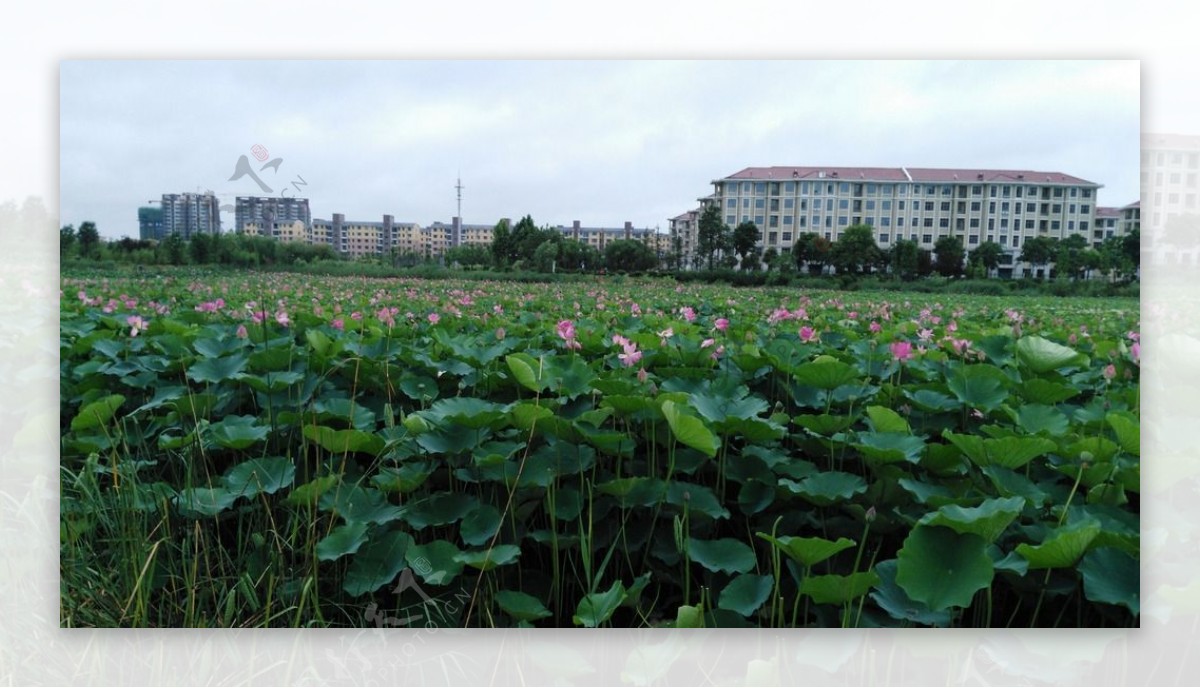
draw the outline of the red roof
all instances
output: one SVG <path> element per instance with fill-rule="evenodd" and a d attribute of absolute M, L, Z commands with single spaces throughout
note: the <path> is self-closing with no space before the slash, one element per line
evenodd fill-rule
<path fill-rule="evenodd" d="M 1129 209 L 1140 209 L 1140 200 L 1138 200 L 1121 208 L 1122 210 Z"/>
<path fill-rule="evenodd" d="M 795 167 L 777 166 L 746 168 L 725 178 L 737 180 L 836 179 L 843 181 L 901 182 L 946 183 L 979 181 L 990 182 L 1017 182 L 1099 186 L 1093 182 L 1061 173 L 1020 170 L 914 168 L 842 167 Z"/>

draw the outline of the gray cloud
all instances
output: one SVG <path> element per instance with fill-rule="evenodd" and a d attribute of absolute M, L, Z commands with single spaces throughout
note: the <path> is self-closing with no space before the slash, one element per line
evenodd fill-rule
<path fill-rule="evenodd" d="M 425 224 L 455 215 L 455 177 L 462 176 L 464 221 L 486 223 L 530 213 L 537 223 L 660 226 L 710 191 L 709 181 L 753 165 L 830 165 L 1016 168 L 1061 171 L 1104 184 L 1100 203 L 1119 206 L 1138 198 L 1139 78 L 1137 62 L 1005 61 L 1001 62 L 619 61 L 259 61 L 68 61 L 61 66 L 61 222 L 94 220 L 107 237 L 136 236 L 136 208 L 164 193 L 212 189 L 229 199 L 258 192 L 250 178 L 229 182 L 237 158 L 259 143 L 285 162 L 259 174 L 275 191 L 302 178 L 316 218 L 340 212 L 353 219 L 376 219 L 384 213 Z"/>

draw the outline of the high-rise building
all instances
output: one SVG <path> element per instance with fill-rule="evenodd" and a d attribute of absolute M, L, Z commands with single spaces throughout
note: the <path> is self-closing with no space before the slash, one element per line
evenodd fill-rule
<path fill-rule="evenodd" d="M 308 199 L 292 197 L 260 197 L 250 196 L 236 198 L 234 232 L 244 233 L 248 224 L 255 223 L 263 235 L 274 236 L 274 225 L 290 225 L 299 222 L 306 226 L 311 226 L 312 220 Z"/>
<path fill-rule="evenodd" d="M 914 241 L 929 251 L 943 235 L 959 237 L 968 254 L 985 241 L 995 242 L 1004 249 L 999 272 L 1002 276 L 1033 274 L 1016 263 L 1024 240 L 1039 236 L 1063 238 L 1077 233 L 1089 238 L 1095 222 L 1096 196 L 1102 185 L 1063 173 L 1018 170 L 834 167 L 752 167 L 713 181 L 714 194 L 699 199 L 703 208 L 716 203 L 726 226 L 734 227 L 747 221 L 757 226 L 760 233 L 759 250 L 789 251 L 801 233 L 813 233 L 835 242 L 848 226 L 864 224 L 874 228 L 878 246 L 886 250 L 903 238 Z"/>
<path fill-rule="evenodd" d="M 139 232 L 139 238 L 142 240 L 161 240 L 166 237 L 163 232 L 163 208 L 141 207 L 138 210 Z"/>
<path fill-rule="evenodd" d="M 211 193 L 162 194 L 162 238 L 176 233 L 185 240 L 197 233 L 216 234 L 221 232 L 219 202 L 215 194 Z"/>

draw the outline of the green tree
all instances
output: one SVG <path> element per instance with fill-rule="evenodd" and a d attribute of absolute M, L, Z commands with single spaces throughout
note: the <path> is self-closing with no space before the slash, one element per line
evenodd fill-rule
<path fill-rule="evenodd" d="M 594 271 L 601 266 L 601 257 L 598 250 L 590 245 L 574 239 L 564 239 L 558 246 L 559 269 L 570 271 Z"/>
<path fill-rule="evenodd" d="M 820 274 L 824 272 L 824 267 L 831 262 L 833 251 L 833 242 L 821 236 L 814 235 L 811 246 L 811 250 L 807 262 L 810 274 Z"/>
<path fill-rule="evenodd" d="M 189 251 L 191 259 L 194 264 L 201 265 L 209 263 L 211 259 L 210 247 L 211 245 L 208 235 L 202 232 L 197 232 L 191 236 L 189 243 Z"/>
<path fill-rule="evenodd" d="M 186 247 L 183 238 L 177 233 L 172 233 L 163 240 L 162 247 L 165 257 L 167 263 L 178 266 L 184 264 Z"/>
<path fill-rule="evenodd" d="M 833 245 L 831 259 L 839 274 L 861 274 L 867 266 L 875 264 L 879 250 L 875 242 L 874 231 L 870 225 L 859 224 L 848 227 Z"/>
<path fill-rule="evenodd" d="M 448 265 L 457 264 L 464 267 L 485 267 L 492 263 L 492 254 L 488 246 L 477 244 L 463 244 L 446 250 L 445 260 Z"/>
<path fill-rule="evenodd" d="M 733 230 L 732 241 L 732 249 L 741 259 L 742 269 L 756 269 L 758 265 L 758 256 L 756 248 L 760 238 L 760 231 L 755 223 L 747 222 L 742 222 Z"/>
<path fill-rule="evenodd" d="M 80 248 L 80 253 L 81 257 L 86 258 L 92 257 L 98 253 L 100 238 L 98 231 L 94 222 L 86 221 L 81 224 L 77 234 L 77 238 Z"/>
<path fill-rule="evenodd" d="M 719 207 L 715 204 L 710 204 L 704 209 L 698 222 L 697 237 L 697 256 L 708 262 L 708 269 L 713 269 L 717 253 L 724 250 L 729 242 L 729 227 L 722 222 Z"/>
<path fill-rule="evenodd" d="M 1083 251 L 1082 256 L 1084 275 L 1085 279 L 1091 279 L 1093 272 L 1102 272 L 1106 261 L 1100 250 L 1089 248 Z"/>
<path fill-rule="evenodd" d="M 797 269 L 802 272 L 807 268 L 810 274 L 818 274 L 823 271 L 824 266 L 830 262 L 833 248 L 833 244 L 828 240 L 813 232 L 804 232 L 798 236 L 792 248 L 792 256 Z"/>
<path fill-rule="evenodd" d="M 773 247 L 769 247 L 763 252 L 762 261 L 766 266 L 766 269 L 769 273 L 775 267 L 780 253 Z"/>
<path fill-rule="evenodd" d="M 920 250 L 918 243 L 910 239 L 899 239 L 893 245 L 889 254 L 892 273 L 896 278 L 905 281 L 911 281 L 917 277 L 919 264 Z"/>
<path fill-rule="evenodd" d="M 618 240 L 610 243 L 605 247 L 604 258 L 607 269 L 611 271 L 642 272 L 654 269 L 658 264 L 658 258 L 652 250 L 640 241 L 630 240 Z"/>
<path fill-rule="evenodd" d="M 934 246 L 934 258 L 936 271 L 943 276 L 955 276 L 962 273 L 965 250 L 959 237 L 947 235 L 939 238 Z"/>
<path fill-rule="evenodd" d="M 1028 263 L 1036 268 L 1045 266 L 1054 261 L 1057 251 L 1056 240 L 1049 237 L 1039 236 L 1024 240 L 1019 260 Z"/>
<path fill-rule="evenodd" d="M 986 275 L 990 277 L 993 271 L 997 269 L 1004 252 L 1004 249 L 998 243 L 991 241 L 985 241 L 970 252 L 970 261 L 986 270 Z"/>
<path fill-rule="evenodd" d="M 73 225 L 65 225 L 60 228 L 60 257 L 66 257 L 75 244 L 77 239 L 76 231 Z"/>
<path fill-rule="evenodd" d="M 539 272 L 545 273 L 549 273 L 557 269 L 557 265 L 559 250 L 558 242 L 549 241 L 545 241 L 537 247 L 532 258 L 533 269 Z"/>
<path fill-rule="evenodd" d="M 921 248 L 918 255 L 917 274 L 920 277 L 926 277 L 934 273 L 934 262 L 931 250 Z"/>
<path fill-rule="evenodd" d="M 493 229 L 493 240 L 491 246 L 491 251 L 496 267 L 501 268 L 508 266 L 516 259 L 515 248 L 509 223 L 507 219 L 502 219 Z"/>
<path fill-rule="evenodd" d="M 1073 234 L 1057 243 L 1054 259 L 1058 275 L 1073 280 L 1080 278 L 1084 268 L 1084 253 L 1088 247 L 1088 243 L 1085 237 L 1079 234 Z"/>
<path fill-rule="evenodd" d="M 527 263 L 531 262 L 538 247 L 546 240 L 555 238 L 550 234 L 558 234 L 554 232 L 546 232 L 536 227 L 531 216 L 526 215 L 513 228 L 511 238 L 514 252 L 513 261 L 520 260 Z"/>
<path fill-rule="evenodd" d="M 1127 274 L 1131 279 L 1135 276 L 1140 268 L 1141 253 L 1140 238 L 1140 229 L 1134 229 L 1122 238 L 1121 247 L 1123 255 L 1129 267 Z"/>

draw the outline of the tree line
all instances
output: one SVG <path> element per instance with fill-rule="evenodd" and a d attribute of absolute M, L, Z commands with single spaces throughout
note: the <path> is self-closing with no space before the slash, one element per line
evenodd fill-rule
<path fill-rule="evenodd" d="M 294 264 L 336 259 L 337 255 L 331 246 L 278 241 L 269 237 L 238 234 L 215 234 L 197 233 L 186 239 L 178 234 L 171 234 L 161 241 L 126 238 L 115 240 L 103 240 L 94 222 L 87 221 L 80 224 L 77 230 L 72 224 L 60 227 L 60 258 L 105 261 L 143 265 L 226 265 L 245 267 Z"/>
<path fill-rule="evenodd" d="M 60 255 L 64 260 L 72 258 L 149 265 L 194 265 L 219 264 L 246 267 L 310 263 L 321 260 L 346 260 L 329 245 L 310 245 L 299 242 L 281 242 L 269 237 L 238 234 L 195 234 L 186 239 L 175 233 L 160 241 L 123 238 L 113 241 L 103 240 L 94 222 L 88 221 L 78 227 L 67 225 L 60 228 Z M 444 255 L 444 264 L 470 269 L 492 269 L 540 272 L 595 272 L 603 269 L 636 273 L 652 271 L 660 267 L 660 257 L 642 241 L 622 239 L 607 242 L 602 252 L 587 243 L 566 237 L 554 227 L 538 228 L 528 215 L 511 227 L 506 219 L 495 226 L 491 245 L 467 244 L 449 248 Z M 359 258 L 363 262 L 387 264 L 399 268 L 442 263 L 443 257 L 393 249 L 386 254 Z"/>

